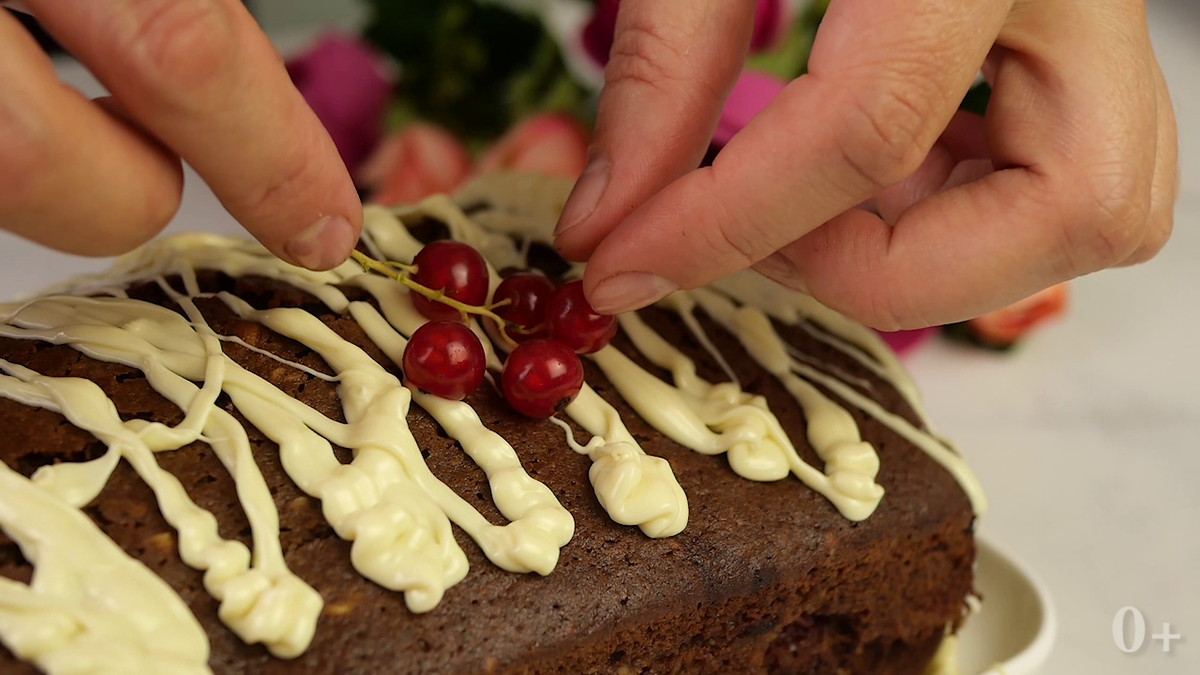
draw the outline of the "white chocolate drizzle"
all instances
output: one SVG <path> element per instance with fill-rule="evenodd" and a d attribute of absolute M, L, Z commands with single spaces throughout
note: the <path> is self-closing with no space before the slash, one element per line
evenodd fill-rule
<path fill-rule="evenodd" d="M 568 426 L 560 420 L 554 420 L 566 430 L 568 446 L 593 460 L 588 476 L 598 500 L 614 522 L 626 525 L 636 525 L 648 536 L 658 538 L 672 536 L 682 531 L 687 524 L 688 504 L 684 493 L 666 460 L 647 455 L 628 431 L 616 410 L 585 383 L 579 395 L 564 411 L 594 437 L 584 446 L 577 445 Z"/>
<path fill-rule="evenodd" d="M 749 271 L 742 271 L 714 283 L 711 287 L 746 305 L 755 307 L 769 316 L 786 324 L 798 325 L 812 337 L 841 351 L 893 386 L 905 399 L 928 429 L 928 425 L 918 389 L 893 352 L 874 331 L 822 305 L 810 296 L 786 291 L 770 280 Z M 816 330 L 812 323 L 821 326 L 824 330 Z"/>
<path fill-rule="evenodd" d="M 58 410 L 70 421 L 109 445 L 107 456 L 91 462 L 45 466 L 34 475 L 34 483 L 79 508 L 97 497 L 120 457 L 124 457 L 154 492 L 165 518 L 178 532 L 180 556 L 190 566 L 205 571 L 204 586 L 220 602 L 219 617 L 247 643 L 263 642 L 275 655 L 288 658 L 301 654 L 311 640 L 322 604 L 318 593 L 288 571 L 279 544 L 278 516 L 268 488 L 253 459 L 244 427 L 215 405 L 226 363 L 216 340 L 207 341 L 178 314 L 147 303 L 59 296 L 25 307 L 0 328 L 0 336 L 41 339 L 60 344 L 73 344 L 92 357 L 141 368 L 153 388 L 187 412 L 183 422 L 173 428 L 137 420 L 122 422 L 111 402 L 95 384 L 75 378 L 44 378 L 23 367 L 5 363 L 0 381 L 0 395 L 11 397 L 18 381 L 44 388 L 41 399 L 17 398 L 25 403 Z M 213 515 L 195 505 L 175 478 L 159 469 L 151 453 L 173 450 L 200 439 L 202 433 L 233 478 L 256 544 L 252 555 L 242 544 L 220 539 Z M 165 353 L 146 340 L 156 320 L 187 329 L 176 336 L 191 335 L 192 379 L 206 382 L 203 389 L 171 370 Z M 138 314 L 122 314 L 117 305 L 142 309 Z"/>
<path fill-rule="evenodd" d="M 922 675 L 960 675 L 960 670 L 958 666 L 958 637 L 947 630 L 932 660 Z"/>
<path fill-rule="evenodd" d="M 825 462 L 830 480 L 845 488 L 847 495 L 864 496 L 873 493 L 873 478 L 878 469 L 878 458 L 873 449 L 858 437 L 857 425 L 845 410 L 833 402 L 809 382 L 819 384 L 884 425 L 923 451 L 947 470 L 957 481 L 968 497 L 977 516 L 982 516 L 986 509 L 986 499 L 974 474 L 959 455 L 930 433 L 920 429 L 843 382 L 793 358 L 787 353 L 786 344 L 777 334 L 766 312 L 754 306 L 738 306 L 722 294 L 706 289 L 690 291 L 710 316 L 737 336 L 747 351 L 760 365 L 780 379 L 806 411 L 810 443 Z M 838 423 L 814 424 L 814 414 L 818 409 Z"/>
<path fill-rule="evenodd" d="M 177 426 L 123 419 L 97 384 L 78 379 L 49 377 L 0 360 L 0 396 L 58 412 L 108 446 L 99 459 L 43 467 L 29 480 L 0 465 L 0 526 L 19 544 L 36 571 L 31 585 L 0 579 L 0 640 L 48 672 L 206 672 L 207 640 L 177 595 L 105 537 L 79 509 L 95 499 L 123 458 L 152 489 L 167 522 L 177 530 L 182 561 L 204 572 L 205 587 L 220 603 L 219 618 L 246 642 L 261 642 L 280 658 L 300 655 L 310 643 L 322 604 L 317 592 L 290 572 L 283 558 L 276 506 L 250 451 L 247 431 L 215 402 L 223 392 L 247 420 L 278 445 L 283 468 L 300 489 L 318 500 L 332 529 L 351 544 L 351 561 L 361 575 L 401 594 L 412 612 L 429 612 L 467 573 L 467 557 L 452 535 L 451 522 L 469 535 L 495 565 L 512 572 L 550 574 L 574 530 L 574 520 L 546 486 L 527 475 L 513 446 L 483 423 L 469 404 L 436 398 L 403 382 L 316 316 L 299 308 L 257 309 L 232 293 L 201 294 L 196 270 L 276 279 L 311 295 L 335 313 L 352 318 L 375 346 L 399 367 L 408 337 L 424 323 L 404 287 L 348 263 L 323 273 L 284 264 L 255 243 L 193 233 L 159 240 L 119 259 L 108 273 L 78 277 L 19 304 L 0 305 L 0 336 L 69 345 L 90 357 L 139 369 L 153 388 L 185 412 Z M 633 313 L 620 317 L 621 328 L 644 359 L 671 375 L 667 383 L 612 346 L 590 356 L 624 400 L 654 428 L 681 445 L 706 455 L 724 454 L 739 476 L 770 482 L 792 475 L 826 498 L 849 520 L 865 520 L 880 504 L 879 458 L 845 408 L 815 385 L 880 421 L 940 462 L 962 485 L 978 514 L 984 506 L 977 484 L 959 457 L 942 443 L 841 381 L 850 376 L 791 354 L 767 318 L 800 325 L 890 383 L 919 411 L 915 387 L 874 334 L 807 299 L 764 290 L 761 284 L 738 279 L 713 289 L 675 293 L 659 304 L 675 313 L 730 381 L 712 384 L 698 376 L 695 363 Z M 586 384 L 564 413 L 593 437 L 581 446 L 562 419 L 567 447 L 592 459 L 589 478 L 599 502 L 616 523 L 639 527 L 648 537 L 672 537 L 687 526 L 689 503 L 667 460 L 645 453 L 612 406 Z M 530 242 L 549 242 L 550 209 L 529 220 L 492 213 L 480 217 L 495 229 L 486 230 L 444 196 L 393 212 L 367 207 L 363 242 L 373 254 L 408 262 L 422 247 L 403 224 L 433 217 L 488 258 L 495 290 L 498 268 L 524 266 Z M 176 478 L 159 467 L 154 454 L 206 442 L 231 475 L 251 528 L 253 550 L 219 537 L 214 515 L 192 502 Z M 739 339 L 747 352 L 789 390 L 806 414 L 809 442 L 824 463 L 823 471 L 805 463 L 764 398 L 742 390 L 735 373 L 693 315 L 697 306 Z M 431 473 L 406 422 L 413 402 L 430 414 L 487 476 L 495 504 L 508 523 L 493 524 Z M 242 367 L 223 352 L 226 341 L 336 385 L 345 422 L 331 419 Z M 216 334 L 194 301 L 217 299 L 236 315 L 304 345 L 324 359 L 332 375 L 274 355 L 241 337 Z M 127 298 L 124 287 L 155 281 L 183 312 Z M 485 347 L 489 370 L 498 371 L 502 362 L 479 323 L 471 323 Z M 358 286 L 376 302 L 350 300 L 338 286 Z M 334 444 L 353 452 L 347 465 L 334 456 Z M 86 558 L 64 552 L 71 547 L 95 552 Z M 183 280 L 183 293 L 166 283 L 174 275 Z"/>
<path fill-rule="evenodd" d="M 208 674 L 209 643 L 200 625 L 174 590 L 150 570 L 124 552 L 79 509 L 0 463 L 0 526 L 20 546 L 25 557 L 36 566 L 34 580 L 27 585 L 0 576 L 0 639 L 19 658 L 33 663 L 47 673 L 92 673 L 114 675 L 135 672 L 155 673 Z M 46 392 L 38 386 L 20 387 L 30 404 L 46 400 Z"/>

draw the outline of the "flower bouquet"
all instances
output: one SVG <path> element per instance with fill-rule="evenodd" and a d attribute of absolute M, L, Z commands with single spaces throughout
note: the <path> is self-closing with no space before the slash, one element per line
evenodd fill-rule
<path fill-rule="evenodd" d="M 604 68 L 613 39 L 619 0 L 369 0 L 373 16 L 360 36 L 328 34 L 288 63 L 289 73 L 329 130 L 365 198 L 380 205 L 413 202 L 435 193 L 453 191 L 477 174 L 500 170 L 531 172 L 576 178 L 584 168 Z M 722 110 L 706 161 L 711 161 L 725 143 L 767 105 L 793 79 L 805 73 L 809 52 L 829 0 L 757 0 L 750 55 Z M 897 352 L 910 351 L 938 332 L 994 349 L 1008 349 L 1035 326 L 1063 312 L 1066 288 L 1061 285 L 998 312 L 947 328 L 883 334 Z M 970 92 L 962 107 L 980 113 L 985 110 L 989 91 L 984 83 Z"/>

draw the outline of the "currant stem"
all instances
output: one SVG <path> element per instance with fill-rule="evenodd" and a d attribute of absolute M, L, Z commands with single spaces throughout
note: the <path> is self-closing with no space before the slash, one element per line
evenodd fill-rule
<path fill-rule="evenodd" d="M 393 261 L 383 261 L 383 264 L 389 267 L 401 270 L 409 274 L 415 274 L 418 269 L 416 265 L 412 265 Z"/>
<path fill-rule="evenodd" d="M 512 330 L 523 335 L 533 335 L 546 329 L 546 324 L 543 322 L 531 327 L 527 327 L 518 325 L 512 326 Z"/>
<path fill-rule="evenodd" d="M 391 279 L 430 300 L 444 304 L 458 311 L 465 322 L 471 314 L 487 317 L 497 323 L 502 338 L 513 348 L 517 344 L 507 333 L 508 322 L 493 312 L 492 308 L 505 305 L 509 302 L 507 299 L 493 305 L 481 307 L 463 303 L 446 295 L 443 291 L 430 289 L 412 280 L 408 275 L 416 271 L 416 266 L 389 261 L 378 261 L 357 250 L 351 252 L 351 258 L 361 265 L 365 272 L 373 272 Z"/>

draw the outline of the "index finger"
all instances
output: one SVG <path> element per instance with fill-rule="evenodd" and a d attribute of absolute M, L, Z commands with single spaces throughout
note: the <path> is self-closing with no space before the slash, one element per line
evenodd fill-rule
<path fill-rule="evenodd" d="M 694 288 L 747 267 L 910 174 L 920 164 L 957 109 L 1001 27 L 1012 3 L 1007 0 L 991 0 L 967 6 L 950 0 L 897 1 L 843 0 L 832 4 L 818 34 L 807 73 L 796 80 L 723 149 L 712 166 L 692 172 L 665 188 L 626 219 L 601 243 L 590 260 L 584 281 L 592 304 L 603 312 L 619 312 L 652 302 L 673 287 Z"/>
<path fill-rule="evenodd" d="M 274 253 L 291 262 L 320 270 L 341 263 L 356 243 L 361 225 L 361 206 L 349 174 L 324 128 L 291 82 L 276 51 L 240 2 L 233 0 L 107 0 L 103 2 L 65 3 L 48 0 L 28 0 L 27 5 L 62 44 L 85 63 L 138 123 L 189 162 L 206 181 L 229 212 Z"/>

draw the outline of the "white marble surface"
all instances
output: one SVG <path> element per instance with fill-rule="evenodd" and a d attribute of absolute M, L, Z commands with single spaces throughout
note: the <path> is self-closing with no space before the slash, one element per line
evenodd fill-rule
<path fill-rule="evenodd" d="M 1070 316 L 1036 335 L 1017 353 L 1002 357 L 936 342 L 909 361 L 940 429 L 961 444 L 988 490 L 992 506 L 981 530 L 1038 570 L 1057 599 L 1061 635 L 1047 674 L 1200 673 L 1200 456 L 1200 302 L 1200 173 L 1191 170 L 1200 165 L 1200 14 L 1184 0 L 1175 6 L 1151 3 L 1152 33 L 1175 98 L 1182 143 L 1183 184 L 1173 240 L 1156 260 L 1144 266 L 1099 274 L 1074 282 Z M 0 297 L 32 290 L 70 273 L 103 268 L 107 261 L 73 258 L 41 249 L 0 233 Z M 237 231 L 213 197 L 190 173 L 182 210 L 169 230 Z M 1124 606 L 1138 607 L 1147 619 L 1146 644 L 1138 653 L 1122 654 L 1113 643 L 1112 617 Z M 1182 636 L 1166 655 L 1151 637 L 1166 621 Z M 91 95 L 100 91 L 81 69 L 61 67 L 64 78 Z"/>

